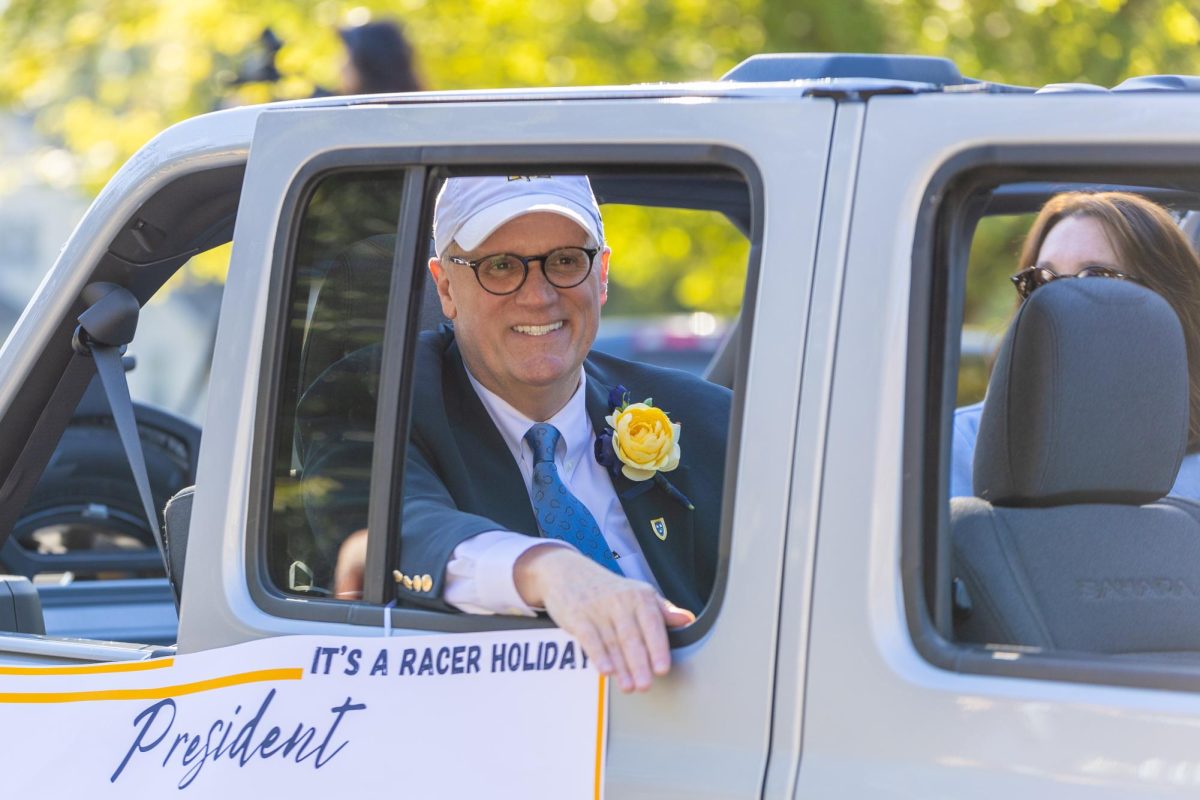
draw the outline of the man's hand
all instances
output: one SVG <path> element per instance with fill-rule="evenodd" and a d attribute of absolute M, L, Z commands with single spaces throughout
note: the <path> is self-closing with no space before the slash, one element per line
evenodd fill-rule
<path fill-rule="evenodd" d="M 618 576 L 571 548 L 542 545 L 529 549 L 517 561 L 514 568 L 515 584 L 525 602 L 531 606 L 544 608 L 559 627 L 579 639 L 591 661 L 602 674 L 615 675 L 619 688 L 625 692 L 648 690 L 654 675 L 665 675 L 670 669 L 670 652 L 666 629 L 688 625 L 696 619 L 693 613 L 675 606 L 658 595 L 649 584 Z"/>
<path fill-rule="evenodd" d="M 367 541 L 367 529 L 360 529 L 350 534 L 343 542 L 339 549 L 334 571 L 334 598 L 339 599 L 361 599 L 364 581 Z"/>

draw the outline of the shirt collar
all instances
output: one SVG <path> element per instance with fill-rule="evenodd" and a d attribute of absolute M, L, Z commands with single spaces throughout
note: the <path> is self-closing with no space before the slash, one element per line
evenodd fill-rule
<path fill-rule="evenodd" d="M 579 464 L 590 447 L 593 434 L 586 408 L 586 374 L 581 366 L 578 386 L 563 408 L 546 421 L 557 429 L 562 436 L 555 455 L 572 464 Z M 517 461 L 531 461 L 532 452 L 524 437 L 529 428 L 536 423 L 511 406 L 508 402 L 482 385 L 467 368 L 467 376 L 473 388 Z"/>

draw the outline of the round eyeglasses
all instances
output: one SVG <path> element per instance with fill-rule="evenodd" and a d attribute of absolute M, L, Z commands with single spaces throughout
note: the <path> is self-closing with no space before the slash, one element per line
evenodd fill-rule
<path fill-rule="evenodd" d="M 1136 277 L 1108 267 L 1100 266 L 1086 266 L 1073 275 L 1065 275 L 1057 273 L 1046 267 L 1031 266 L 1009 277 L 1022 300 L 1027 299 L 1034 290 L 1054 280 L 1073 277 L 1079 278 L 1098 277 L 1132 281 L 1141 284 L 1142 282 Z"/>
<path fill-rule="evenodd" d="M 507 253 L 494 254 L 474 260 L 467 260 L 457 256 L 448 256 L 447 261 L 472 268 L 481 287 L 493 295 L 505 295 L 514 293 L 522 287 L 528 277 L 531 262 L 540 261 L 545 278 L 554 287 L 564 289 L 575 287 L 582 283 L 590 273 L 598 248 L 564 247 L 552 251 L 544 255 L 524 257 Z"/>

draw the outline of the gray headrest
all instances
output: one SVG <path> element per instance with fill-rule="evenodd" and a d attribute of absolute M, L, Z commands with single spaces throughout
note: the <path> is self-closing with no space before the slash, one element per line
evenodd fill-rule
<path fill-rule="evenodd" d="M 1186 445 L 1188 426 L 1188 377 L 1185 344 L 1180 323 L 1170 305 L 1156 293 L 1130 282 L 1099 278 L 1056 280 L 1036 290 L 1020 308 L 1001 347 L 985 398 L 974 458 L 973 485 L 975 495 L 1000 506 L 1047 506 L 1084 503 L 1145 504 L 1166 495 L 1173 485 Z"/>

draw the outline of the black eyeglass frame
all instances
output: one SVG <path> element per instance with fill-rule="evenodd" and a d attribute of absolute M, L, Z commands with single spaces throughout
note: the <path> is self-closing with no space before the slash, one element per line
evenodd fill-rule
<path fill-rule="evenodd" d="M 590 248 L 574 246 L 557 247 L 542 255 L 524 257 L 511 253 L 498 253 L 485 256 L 475 260 L 469 260 L 456 256 L 445 256 L 449 262 L 471 268 L 480 286 L 488 293 L 497 296 L 505 296 L 518 292 L 529 278 L 530 262 L 538 261 L 542 262 L 542 272 L 548 283 L 558 289 L 569 289 L 582 284 L 589 277 L 594 266 L 595 258 L 602 248 Z M 498 292 L 488 288 L 481 279 L 478 268 L 484 262 L 498 257 L 513 258 L 521 263 L 524 271 L 520 281 L 513 289 L 505 292 Z M 546 271 L 545 266 L 547 259 L 559 252 L 580 250 L 588 256 L 588 267 L 579 280 L 567 285 L 562 285 L 555 282 Z"/>
<path fill-rule="evenodd" d="M 1069 278 L 1101 277 L 1114 279 L 1131 281 L 1140 285 L 1144 285 L 1143 281 L 1135 276 L 1124 273 L 1111 267 L 1097 266 L 1085 266 L 1079 272 L 1072 275 L 1065 275 L 1057 273 L 1046 267 L 1030 266 L 1010 276 L 1010 280 L 1013 284 L 1021 300 L 1026 300 L 1037 289 L 1054 280 Z"/>

